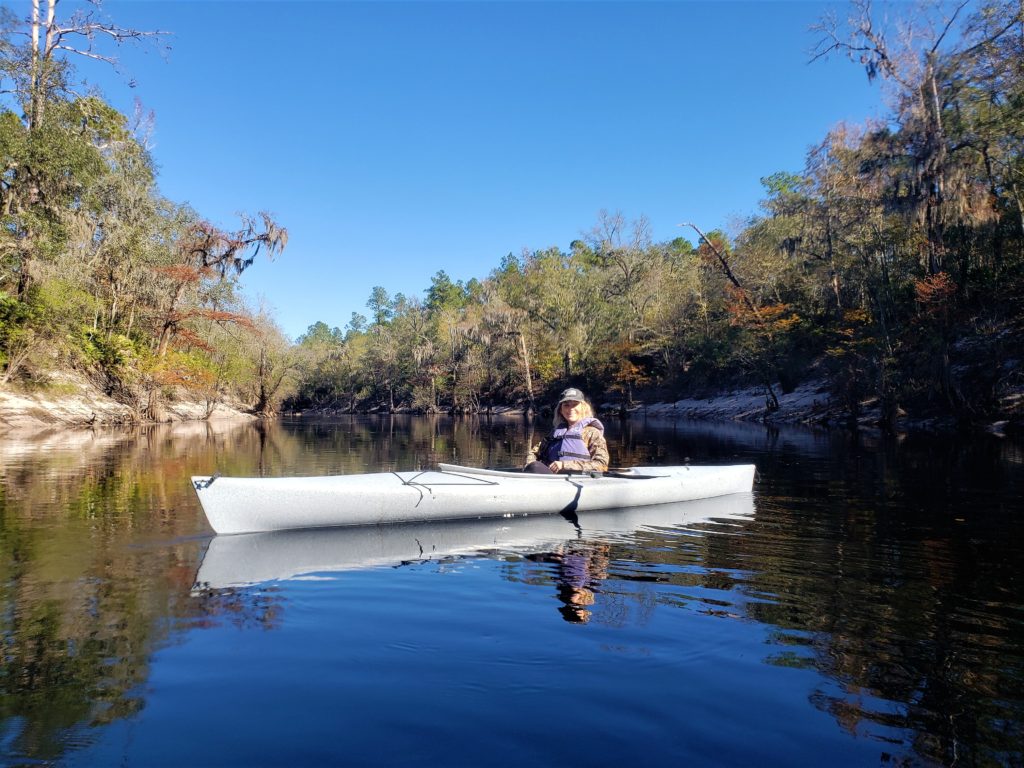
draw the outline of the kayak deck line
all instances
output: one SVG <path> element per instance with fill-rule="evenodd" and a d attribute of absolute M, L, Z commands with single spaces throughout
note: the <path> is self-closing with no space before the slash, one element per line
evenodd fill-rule
<path fill-rule="evenodd" d="M 441 482 L 427 483 L 419 483 L 417 479 L 431 472 L 425 470 L 418 473 L 412 477 L 407 479 L 401 477 L 400 473 L 394 472 L 390 473 L 399 479 L 403 484 L 415 487 L 419 486 L 426 487 L 444 485 L 461 485 L 458 483 L 445 483 Z M 460 477 L 474 481 L 478 484 L 489 485 L 499 485 L 500 483 L 496 480 L 489 480 L 484 477 L 469 475 L 460 475 L 457 473 L 439 472 L 434 472 L 434 474 L 450 474 L 456 477 Z"/>
<path fill-rule="evenodd" d="M 588 472 L 541 474 L 440 464 L 437 469 L 427 470 L 299 477 L 192 477 L 193 487 L 212 528 L 221 534 L 297 529 L 562 513 L 571 514 L 680 502 L 751 491 L 755 473 L 754 465 L 638 467 L 606 473 Z"/>
<path fill-rule="evenodd" d="M 403 484 L 418 490 L 420 494 L 420 498 L 413 507 L 419 507 L 424 498 L 423 488 L 429 491 L 432 486 L 445 485 L 458 485 L 454 483 L 434 483 L 426 484 L 417 482 L 417 479 L 427 473 L 424 471 L 410 478 L 402 478 L 398 472 L 392 472 L 391 474 L 400 480 Z M 469 479 L 485 485 L 498 485 L 497 480 L 489 480 L 480 477 L 466 476 Z"/>
<path fill-rule="evenodd" d="M 604 473 L 569 472 L 558 475 L 537 475 L 531 478 L 531 474 L 515 470 L 508 470 L 513 479 L 520 477 L 528 479 L 555 479 L 567 482 L 578 489 L 573 500 L 557 513 L 575 515 L 583 485 L 577 482 L 573 482 L 573 477 L 603 477 Z M 418 507 L 423 500 L 422 488 L 430 492 L 433 487 L 456 486 L 464 484 L 440 482 L 424 483 L 418 482 L 418 478 L 429 473 L 422 471 L 408 479 L 403 478 L 396 472 L 389 473 L 397 477 L 403 484 L 418 489 L 421 495 L 415 506 Z M 493 486 L 500 486 L 498 479 L 491 480 L 485 475 L 454 472 L 450 470 L 441 470 L 440 474 L 447 475 L 470 480 L 477 484 Z M 655 476 L 640 476 L 644 479 Z"/>

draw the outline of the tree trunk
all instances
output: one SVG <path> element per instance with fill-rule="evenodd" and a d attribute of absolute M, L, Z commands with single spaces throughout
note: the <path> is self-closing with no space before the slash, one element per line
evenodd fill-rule
<path fill-rule="evenodd" d="M 928 274 L 933 276 L 944 270 L 945 242 L 945 169 L 948 152 L 942 119 L 941 105 L 933 55 L 930 53 L 926 68 L 925 82 L 921 85 L 922 112 L 926 124 L 924 170 L 921 180 L 925 196 L 925 213 L 928 255 L 927 268 Z"/>
<path fill-rule="evenodd" d="M 28 126 L 30 130 L 36 125 L 37 111 L 37 95 L 40 87 L 41 65 L 41 60 L 39 46 L 40 16 L 39 0 L 32 0 L 31 33 L 31 74 L 28 116 Z"/>
<path fill-rule="evenodd" d="M 529 408 L 534 408 L 535 404 L 535 397 L 532 382 L 532 374 L 528 348 L 525 336 L 521 331 L 518 335 L 521 359 L 524 371 L 524 380 L 526 389 Z"/>

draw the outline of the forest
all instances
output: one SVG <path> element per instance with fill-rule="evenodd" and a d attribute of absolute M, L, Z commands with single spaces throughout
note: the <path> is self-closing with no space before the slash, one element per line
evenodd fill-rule
<path fill-rule="evenodd" d="M 248 305 L 238 279 L 258 258 L 278 256 L 287 246 L 288 231 L 269 214 L 257 212 L 226 228 L 161 195 L 147 141 L 150 115 L 121 115 L 97 94 L 82 95 L 72 87 L 77 40 L 144 41 L 151 33 L 117 27 L 81 13 L 59 21 L 54 0 L 35 1 L 25 22 L 6 9 L 0 24 L 0 155 L 0 386 L 53 391 L 71 370 L 148 420 L 171 398 L 239 403 L 252 412 L 401 410 L 471 413 L 502 405 L 536 408 L 568 382 L 626 408 L 636 402 L 709 395 L 740 384 L 763 389 L 767 413 L 778 406 L 778 396 L 809 380 L 820 381 L 851 420 L 870 405 L 884 427 L 907 415 L 941 414 L 965 423 L 997 418 L 1020 419 L 1024 381 L 1021 355 L 1024 248 L 1024 11 L 1018 1 L 942 3 L 884 26 L 866 0 L 851 3 L 848 18 L 823 18 L 815 28 L 812 58 L 845 57 L 878 84 L 890 107 L 885 121 L 836 126 L 807 153 L 803 167 L 764 177 L 761 209 L 731 229 L 687 222 L 671 242 L 654 242 L 649 222 L 602 210 L 588 233 L 569 245 L 506 254 L 489 273 L 462 283 L 439 268 L 421 296 L 394 295 L 380 285 L 343 329 L 318 321 L 294 342 L 286 338 L 267 311 Z"/>

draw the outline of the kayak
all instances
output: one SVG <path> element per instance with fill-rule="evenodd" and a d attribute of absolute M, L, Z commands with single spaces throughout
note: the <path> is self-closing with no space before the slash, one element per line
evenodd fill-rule
<path fill-rule="evenodd" d="M 614 542 L 642 531 L 679 531 L 714 521 L 719 531 L 752 519 L 755 513 L 752 493 L 738 493 L 714 498 L 617 510 L 592 511 L 574 522 L 560 515 L 450 520 L 378 526 L 358 526 L 251 533 L 212 537 L 195 578 L 194 591 L 242 587 L 271 582 L 317 579 L 355 570 L 442 562 L 494 553 L 525 555 L 556 550 L 568 542 Z"/>
<path fill-rule="evenodd" d="M 228 534 L 297 529 L 562 513 L 567 514 L 687 501 L 752 491 L 754 465 L 637 467 L 615 472 L 541 475 L 512 470 L 492 470 L 440 464 L 436 470 L 284 478 L 192 477 L 192 484 L 212 528 L 219 534 Z"/>

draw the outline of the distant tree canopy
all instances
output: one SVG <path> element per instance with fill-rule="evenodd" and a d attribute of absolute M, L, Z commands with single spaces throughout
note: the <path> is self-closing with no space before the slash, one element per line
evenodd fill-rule
<path fill-rule="evenodd" d="M 489 403 L 534 403 L 542 394 L 572 381 L 617 399 L 707 392 L 744 382 L 764 387 L 769 409 L 779 394 L 812 377 L 827 380 L 853 417 L 866 401 L 877 401 L 890 418 L 902 407 L 969 417 L 999 412 L 1002 399 L 1021 385 L 1024 233 L 1024 20 L 1019 2 L 988 2 L 967 16 L 967 4 L 936 4 L 919 12 L 901 4 L 899 25 L 886 25 L 860 0 L 845 21 L 823 19 L 815 57 L 847 55 L 888 88 L 894 112 L 883 123 L 836 127 L 812 150 L 800 172 L 781 171 L 765 178 L 762 212 L 730 235 L 690 225 L 697 245 L 681 237 L 662 243 L 652 242 L 647 221 L 626 222 L 618 213 L 600 213 L 595 227 L 566 251 L 550 248 L 508 256 L 483 281 L 462 285 L 440 270 L 426 292 L 426 303 L 388 301 L 385 288 L 373 289 L 368 327 L 353 325 L 331 354 L 349 362 L 330 385 L 300 381 L 291 407 L 409 406 L 422 409 L 475 409 Z"/>

